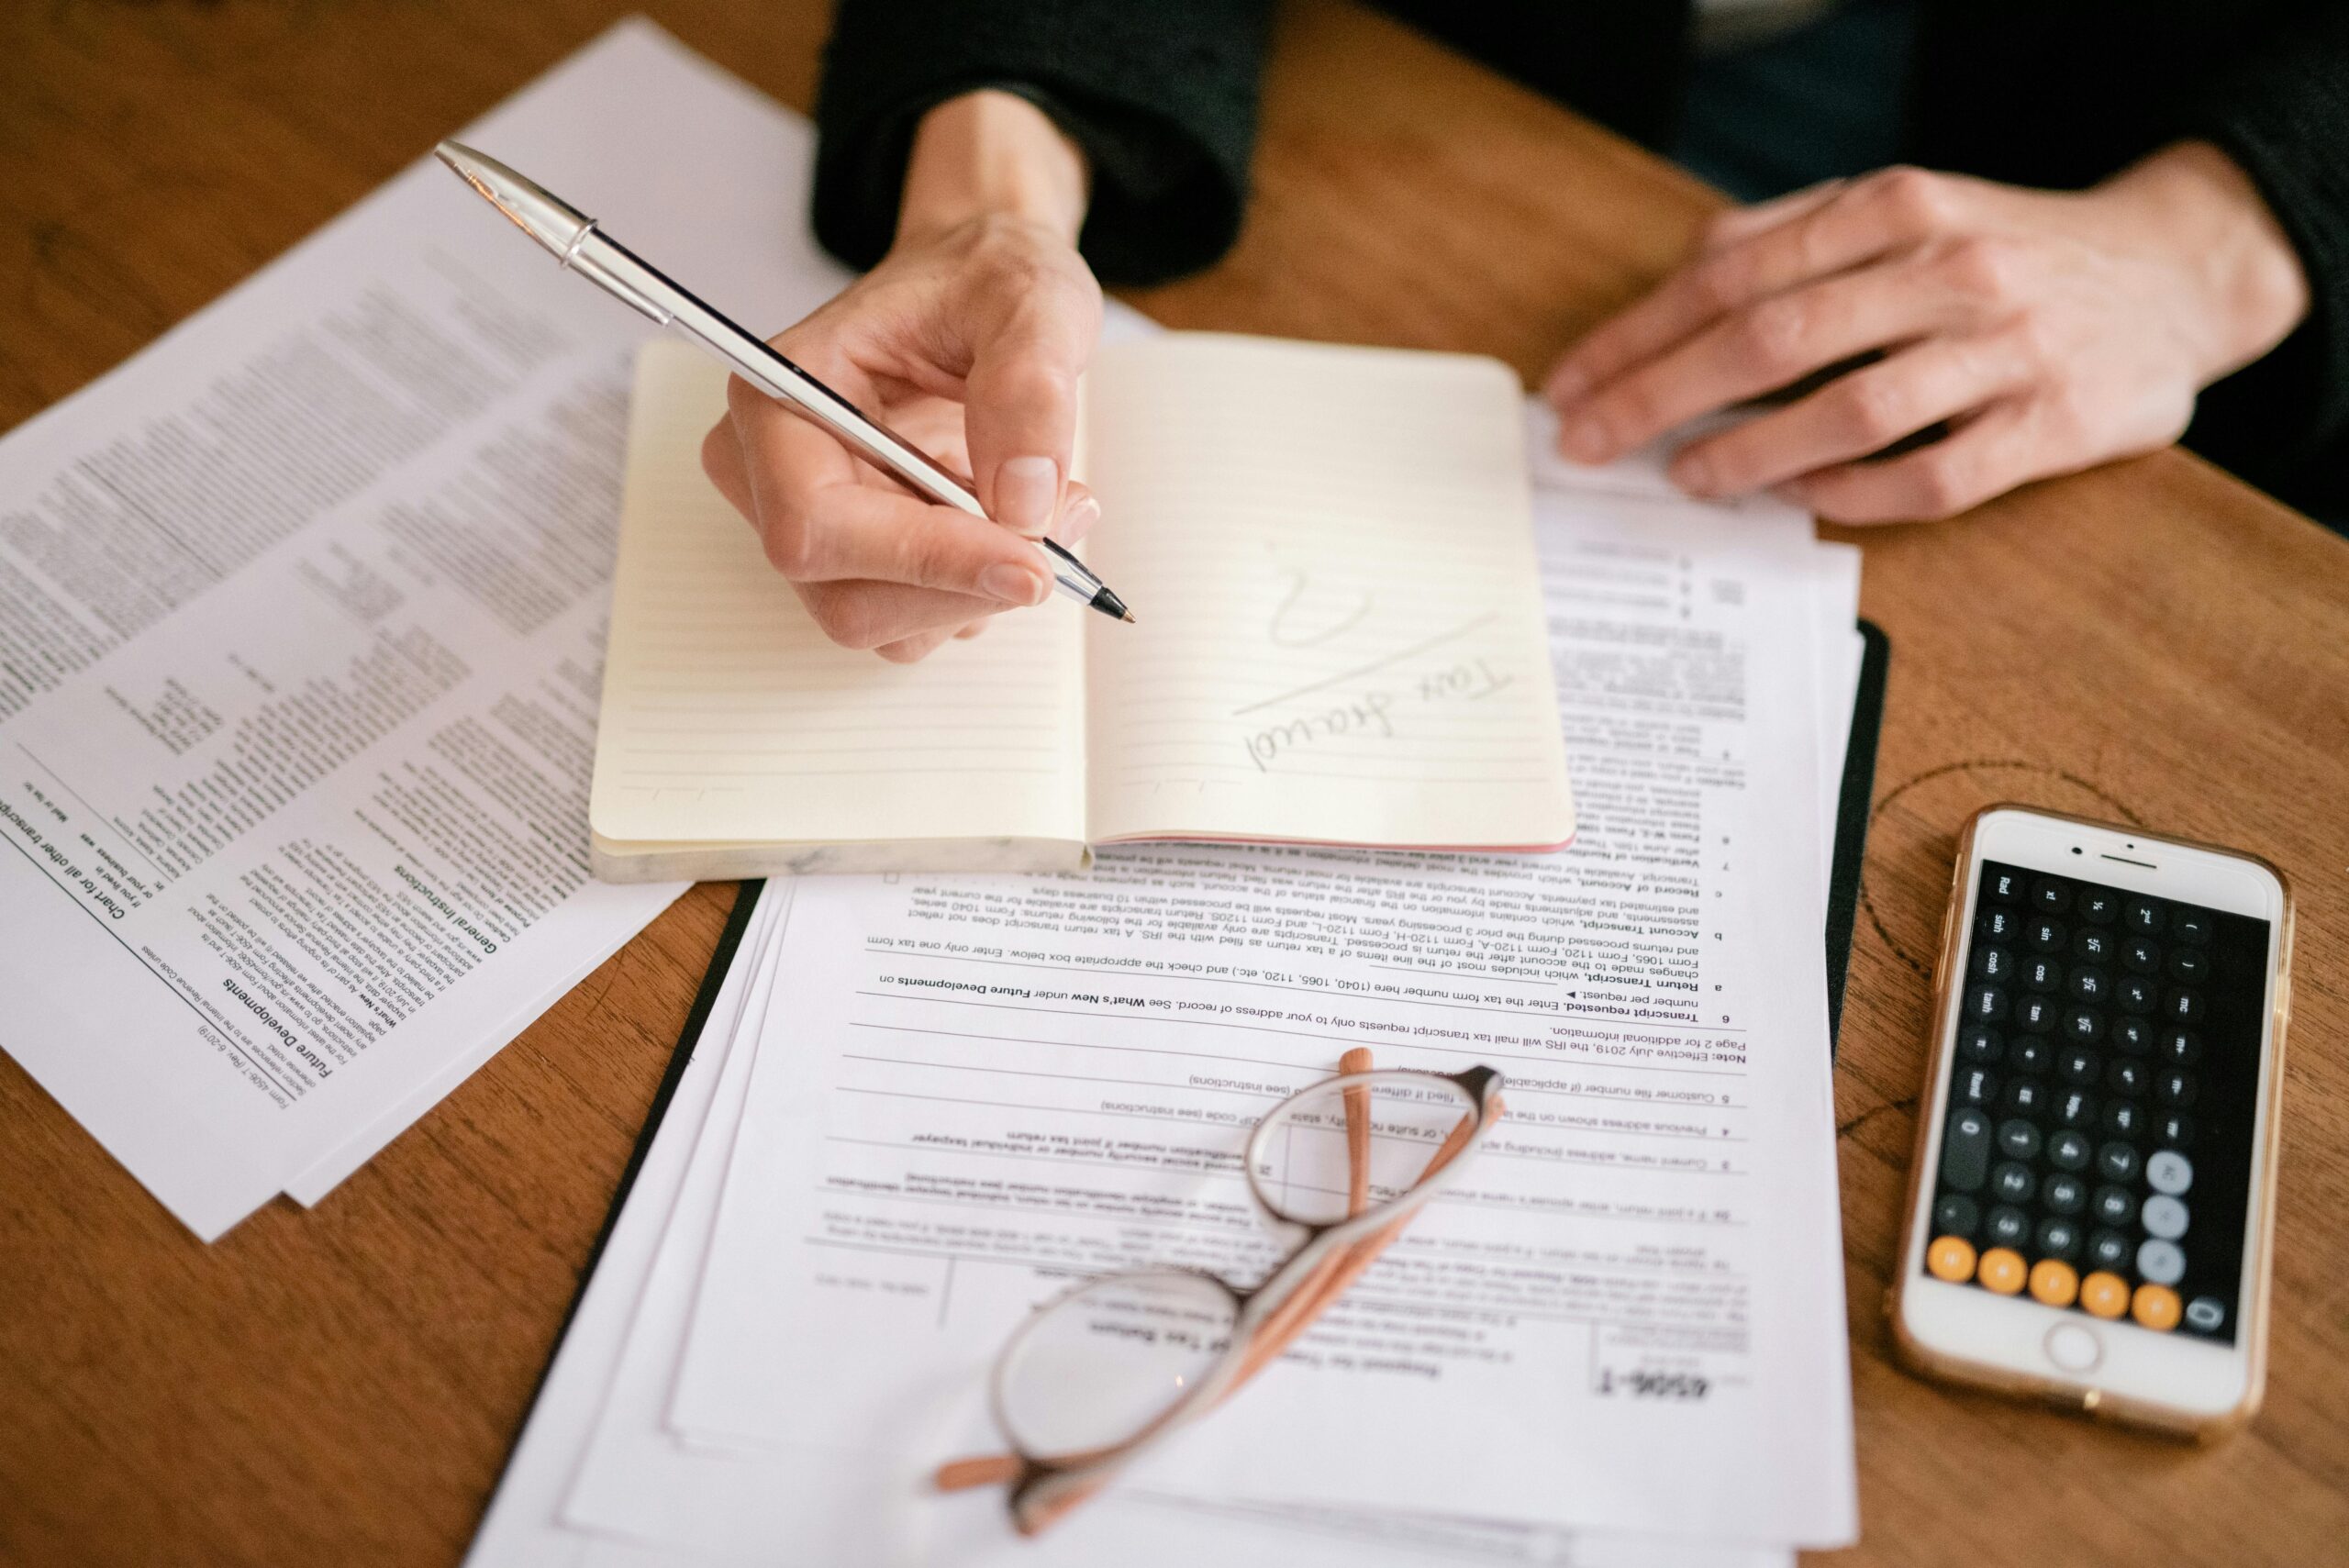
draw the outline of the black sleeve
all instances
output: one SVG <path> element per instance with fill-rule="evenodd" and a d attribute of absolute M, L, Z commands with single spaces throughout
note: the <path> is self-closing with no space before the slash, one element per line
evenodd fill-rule
<path fill-rule="evenodd" d="M 1271 0 L 841 0 L 826 57 L 817 114 L 819 139 L 813 199 L 815 228 L 823 244 L 854 267 L 870 267 L 891 243 L 912 135 L 922 114 L 949 96 L 985 86 L 1016 91 L 1041 106 L 1085 151 L 1092 170 L 1092 202 L 1079 246 L 1105 284 L 1159 282 L 1212 263 L 1237 238 L 1244 203 Z"/>
<path fill-rule="evenodd" d="M 2199 450 L 2305 505 L 2322 507 L 2349 502 L 2349 6 L 2330 0 L 2286 28 L 2212 85 L 2197 105 L 2186 128 L 2221 147 L 2251 176 L 2299 255 L 2311 292 L 2310 315 L 2271 355 L 2205 391 L 2189 438 Z"/>

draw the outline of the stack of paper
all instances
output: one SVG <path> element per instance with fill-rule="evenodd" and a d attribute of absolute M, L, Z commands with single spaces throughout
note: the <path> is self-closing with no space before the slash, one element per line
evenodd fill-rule
<path fill-rule="evenodd" d="M 1554 668 L 1585 825 L 1575 850 L 1556 856 L 1418 856 L 1302 848 L 1188 847 L 1105 852 L 1090 874 L 823 877 L 768 887 L 476 1544 L 473 1562 L 1179 1563 L 1763 1563 L 1856 1531 L 1821 940 L 1833 791 L 1856 673 L 1856 559 L 1781 507 L 1693 505 L 1641 461 L 1593 474 L 1544 464 L 1538 514 Z M 1274 1251 L 1230 1163 L 1253 1118 L 1358 1044 L 1386 1065 L 1502 1068 L 1509 1112 L 1461 1188 L 1437 1203 L 1286 1360 L 1037 1541 L 1011 1534 L 999 1493 L 938 1496 L 928 1477 L 941 1460 L 1001 1449 L 984 1410 L 984 1379 L 1002 1339 L 1075 1273 L 1170 1261 L 1258 1278 Z"/>

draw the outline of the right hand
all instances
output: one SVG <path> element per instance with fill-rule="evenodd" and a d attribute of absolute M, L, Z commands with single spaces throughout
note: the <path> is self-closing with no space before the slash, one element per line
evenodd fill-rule
<path fill-rule="evenodd" d="M 933 109 L 918 139 L 896 243 L 874 271 L 772 342 L 785 356 L 943 463 L 971 475 L 992 523 L 913 495 L 818 428 L 736 378 L 729 387 L 729 412 L 704 439 L 703 462 L 712 480 L 760 534 L 768 559 L 790 581 L 813 618 L 837 642 L 911 662 L 1008 607 L 1040 605 L 1053 592 L 1047 555 L 1031 541 L 1049 533 L 1065 544 L 1081 536 L 1099 513 L 1088 492 L 1070 481 L 1079 379 L 1100 328 L 1101 292 L 1073 244 L 1083 206 L 1082 162 L 1075 164 L 1074 209 L 1052 158 L 1077 156 L 1049 121 L 1024 100 L 979 93 Z M 1010 172 L 977 165 L 1020 160 Z"/>

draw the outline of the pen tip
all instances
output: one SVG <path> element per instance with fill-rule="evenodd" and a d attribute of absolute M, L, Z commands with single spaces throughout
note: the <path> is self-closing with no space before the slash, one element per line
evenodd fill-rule
<path fill-rule="evenodd" d="M 1137 621 L 1130 609 L 1123 612 L 1122 618 L 1125 623 L 1133 624 Z"/>

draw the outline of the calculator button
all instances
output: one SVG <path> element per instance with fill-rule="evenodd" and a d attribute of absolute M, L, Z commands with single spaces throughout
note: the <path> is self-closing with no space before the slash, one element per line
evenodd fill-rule
<path fill-rule="evenodd" d="M 2114 1094 L 2124 1095 L 2139 1095 L 2146 1092 L 2150 1078 L 2150 1072 L 2145 1063 L 2132 1058 L 2120 1057 L 2112 1060 L 2107 1069 L 2106 1083 Z"/>
<path fill-rule="evenodd" d="M 1942 1234 L 1971 1238 L 1979 1223 L 1979 1210 L 1974 1200 L 1957 1194 L 1946 1194 L 1937 1201 L 1933 1211 L 1935 1229 Z M 1968 1271 L 1970 1274 L 1971 1260 L 1969 1255 Z"/>
<path fill-rule="evenodd" d="M 1978 984 L 1968 990 L 1965 1002 L 1964 1016 L 1974 1021 L 1994 1023 L 2003 1020 L 2009 1014 L 2009 1004 L 2007 993 L 1999 986 Z"/>
<path fill-rule="evenodd" d="M 2060 1125 L 2072 1129 L 2083 1128 L 2092 1124 L 2096 1116 L 2096 1103 L 2092 1096 L 2081 1091 L 2072 1090 L 2062 1093 L 2056 1099 L 2056 1118 Z"/>
<path fill-rule="evenodd" d="M 2106 1184 L 2097 1187 L 2092 1199 L 2095 1218 L 2109 1226 L 2124 1226 L 2134 1217 L 2137 1207 L 2137 1199 L 2126 1187 L 2111 1184 Z"/>
<path fill-rule="evenodd" d="M 1976 1264 L 1976 1251 L 1972 1245 L 1960 1236 L 1943 1235 L 1935 1240 L 1929 1248 L 1926 1256 L 1927 1269 L 1937 1278 L 1954 1284 L 1963 1284 L 1973 1276 Z"/>
<path fill-rule="evenodd" d="M 2175 1292 L 2158 1284 L 2140 1284 L 2134 1294 L 2132 1305 L 2132 1316 L 2137 1323 L 2150 1329 L 2165 1331 L 2176 1327 L 2180 1314 L 2179 1301 Z"/>
<path fill-rule="evenodd" d="M 2102 1015 L 2096 1009 L 2085 1006 L 2075 1006 L 2065 1011 L 2063 1019 L 2063 1031 L 2066 1038 L 2078 1041 L 2092 1043 L 2101 1038 L 2104 1027 Z"/>
<path fill-rule="evenodd" d="M 2039 1129 L 2030 1121 L 2013 1118 L 2000 1124 L 1997 1134 L 1999 1150 L 2012 1160 L 2027 1162 L 2035 1157 L 2040 1151 L 2042 1139 Z"/>
<path fill-rule="evenodd" d="M 2079 1298 L 2081 1307 L 2096 1317 L 2110 1319 L 2119 1318 L 2126 1309 L 2130 1296 L 2129 1285 L 2115 1273 L 2101 1270 L 2088 1275 L 2082 1281 Z"/>
<path fill-rule="evenodd" d="M 2201 1046 L 2199 1035 L 2192 1029 L 2181 1027 L 2174 1027 L 2161 1031 L 2156 1041 L 2156 1052 L 2163 1061 L 2180 1066 L 2190 1065 L 2199 1061 L 2201 1055 Z"/>
<path fill-rule="evenodd" d="M 2127 1183 L 2132 1181 L 2138 1173 L 2139 1158 L 2134 1146 L 2118 1141 L 2106 1142 L 2099 1150 L 2098 1156 L 2098 1172 L 2103 1177 L 2115 1183 Z"/>
<path fill-rule="evenodd" d="M 2023 895 L 2023 880 L 2019 873 L 1986 871 L 1983 889 L 1984 896 L 1997 902 L 2009 904 L 2019 903 Z"/>
<path fill-rule="evenodd" d="M 2013 1009 L 2014 1028 L 2026 1032 L 2043 1034 L 2054 1030 L 2061 1010 L 2054 1000 L 2046 996 L 2030 995 L 2023 998 Z"/>
<path fill-rule="evenodd" d="M 2081 1228 L 2070 1218 L 2048 1218 L 2040 1221 L 2035 1236 L 2036 1250 L 2043 1258 L 2067 1262 L 2077 1255 L 2081 1240 Z"/>
<path fill-rule="evenodd" d="M 2196 1298 L 2187 1304 L 2184 1310 L 2184 1321 L 2188 1328 L 2203 1333 L 2216 1332 L 2223 1324 L 2225 1318 L 2225 1307 L 2216 1296 L 2203 1296 Z"/>
<path fill-rule="evenodd" d="M 2008 1045 L 2006 1053 L 2009 1066 L 2018 1073 L 2038 1074 L 2046 1072 L 2051 1064 L 2052 1048 L 2050 1041 L 2042 1037 L 2027 1034 L 2013 1039 Z"/>
<path fill-rule="evenodd" d="M 2204 912 L 2188 908 L 2182 908 L 2175 912 L 2171 926 L 2171 935 L 2176 941 L 2200 947 L 2210 941 L 2212 927 L 2211 916 Z"/>
<path fill-rule="evenodd" d="M 2028 990 L 2043 993 L 2055 991 L 2063 982 L 2062 966 L 2054 959 L 2042 955 L 2031 958 L 2021 965 L 2021 984 Z"/>
<path fill-rule="evenodd" d="M 2077 1295 L 2078 1282 L 2075 1270 L 2067 1263 L 2055 1257 L 2045 1257 L 2032 1266 L 2029 1276 L 2029 1288 L 2032 1296 L 2043 1304 L 2057 1307 L 2069 1307 Z"/>
<path fill-rule="evenodd" d="M 1984 938 L 1995 940 L 2010 940 L 2020 933 L 2022 917 L 2017 911 L 2006 908 L 1989 908 L 1981 913 L 1976 928 Z"/>
<path fill-rule="evenodd" d="M 2103 889 L 2083 889 L 2075 901 L 2075 910 L 2080 918 L 2099 925 L 2110 924 L 2118 917 L 2120 900 L 2114 894 Z"/>
<path fill-rule="evenodd" d="M 2192 1106 L 2199 1089 L 2194 1074 L 2183 1068 L 2162 1071 L 2155 1076 L 2154 1088 L 2156 1098 L 2165 1106 L 2183 1108 Z"/>
<path fill-rule="evenodd" d="M 2187 1023 L 2201 1020 L 2207 1012 L 2207 1004 L 2202 994 L 2198 990 L 2173 987 L 2166 995 L 2162 1011 L 2162 1017 L 2177 1023 Z"/>
<path fill-rule="evenodd" d="M 2030 1219 L 2021 1209 L 2000 1205 L 1991 1210 L 1985 1223 L 1986 1237 L 1992 1241 L 2009 1247 L 2020 1246 L 2029 1238 L 2031 1231 Z"/>
<path fill-rule="evenodd" d="M 2113 1001 L 2123 1013 L 2141 1016 L 2151 1014 L 2158 1005 L 2158 988 L 2145 976 L 2131 974 L 2122 976 L 2113 988 Z"/>
<path fill-rule="evenodd" d="M 2121 961 L 2125 966 L 2140 973 L 2152 973 L 2159 969 L 2161 962 L 2161 949 L 2155 944 L 2141 938 L 2123 941 L 2121 951 Z"/>
<path fill-rule="evenodd" d="M 2116 947 L 2115 940 L 2111 933 L 2090 927 L 2082 927 L 2076 931 L 2072 942 L 2072 951 L 2075 957 L 2083 962 L 2096 963 L 2109 962 L 2115 955 Z"/>
<path fill-rule="evenodd" d="M 2141 1222 L 2149 1235 L 2163 1240 L 2175 1241 L 2188 1232 L 2189 1219 L 2188 1209 L 2177 1197 L 2165 1195 L 2156 1195 L 2146 1199 L 2141 1213 Z"/>
<path fill-rule="evenodd" d="M 2065 1082 L 2075 1085 L 2084 1085 L 2094 1083 L 2099 1075 L 2100 1060 L 2097 1052 L 2081 1044 L 2062 1048 L 2056 1055 L 2057 1074 Z"/>
<path fill-rule="evenodd" d="M 2083 966 L 2074 968 L 2066 982 L 2066 989 L 2075 999 L 2088 1003 L 2101 1003 L 2108 1000 L 2111 986 L 2109 977 L 2102 969 Z"/>
<path fill-rule="evenodd" d="M 1977 1278 L 1985 1287 L 2001 1295 L 2013 1295 L 2022 1290 L 2027 1273 L 2026 1266 L 2019 1253 L 2006 1247 L 1994 1247 L 1981 1255 L 1977 1267 Z"/>
<path fill-rule="evenodd" d="M 1995 1074 L 1983 1068 L 1965 1068 L 1957 1072 L 1953 1096 L 1963 1104 L 1987 1105 L 1996 1092 L 1998 1080 Z"/>
<path fill-rule="evenodd" d="M 1988 1026 L 1973 1025 L 1963 1029 L 1958 1038 L 1958 1054 L 1966 1062 L 1981 1064 L 1998 1062 L 2001 1050 L 2001 1041 L 1998 1032 Z"/>
<path fill-rule="evenodd" d="M 2117 1270 L 2127 1265 L 2131 1255 L 2131 1244 L 2127 1237 L 2121 1232 L 2110 1229 L 2099 1229 L 2092 1232 L 2087 1244 L 2087 1261 L 2099 1269 Z M 2126 1289 L 2125 1284 L 2120 1300 L 2125 1307 Z M 2117 1309 L 2110 1316 L 2118 1316 Z"/>
<path fill-rule="evenodd" d="M 2122 1139 L 2133 1139 L 2141 1135 L 2144 1129 L 2146 1114 L 2143 1107 L 2121 1099 L 2106 1105 L 2101 1123 L 2108 1133 Z"/>
<path fill-rule="evenodd" d="M 2143 1018 L 2122 1017 L 2114 1019 L 2108 1031 L 2107 1041 L 2113 1049 L 2128 1054 L 2142 1055 L 2152 1048 L 2154 1037 L 2154 1026 Z"/>
<path fill-rule="evenodd" d="M 2155 1118 L 2154 1124 L 2154 1136 L 2156 1142 L 2165 1147 L 2181 1148 L 2190 1145 L 2194 1138 L 2195 1123 L 2191 1118 L 2181 1114 L 2167 1114 Z"/>
<path fill-rule="evenodd" d="M 2157 1193 L 2174 1197 L 2182 1196 L 2190 1189 L 2193 1178 L 2193 1168 L 2188 1157 L 2172 1150 L 2165 1149 L 2150 1156 L 2145 1166 L 2147 1184 Z"/>
<path fill-rule="evenodd" d="M 2057 1132 L 2046 1144 L 2048 1161 L 2061 1171 L 2075 1172 L 2085 1170 L 2092 1155 L 2091 1146 L 2087 1138 L 2077 1130 L 2067 1129 Z"/>
<path fill-rule="evenodd" d="M 2150 937 L 2160 933 L 2165 923 L 2165 914 L 2160 904 L 2151 899 L 2135 898 L 2128 901 L 2123 908 L 2122 920 L 2127 929 L 2140 936 Z"/>
<path fill-rule="evenodd" d="M 2059 1173 L 2049 1176 L 2043 1186 L 2041 1203 L 2051 1213 L 2061 1216 L 2077 1215 L 2087 1204 L 2087 1185 L 2076 1175 Z"/>
<path fill-rule="evenodd" d="M 2032 1116 L 2043 1114 L 2046 1107 L 2050 1092 L 2047 1085 L 2032 1079 L 2018 1078 L 2009 1083 L 1999 1100 L 2000 1108 L 2008 1115 Z"/>
<path fill-rule="evenodd" d="M 2153 1238 L 2139 1246 L 2136 1257 L 2137 1272 L 2144 1279 L 2157 1285 L 2174 1284 L 2184 1273 L 2185 1261 L 2183 1251 L 2169 1240 Z"/>
<path fill-rule="evenodd" d="M 2027 921 L 2025 928 L 2026 940 L 2032 948 L 2043 953 L 2054 953 L 2064 947 L 2066 936 L 2066 928 L 2059 921 L 2043 917 Z"/>
<path fill-rule="evenodd" d="M 2031 895 L 2032 907 L 2047 914 L 2062 914 L 2071 906 L 2072 889 L 2069 884 L 2056 878 L 2042 877 L 2033 884 Z"/>
<path fill-rule="evenodd" d="M 1990 1148 L 1991 1122 L 1984 1111 L 1965 1107 L 1953 1116 L 1946 1130 L 1943 1151 L 1943 1176 L 1946 1184 L 1962 1192 L 1972 1193 L 1981 1188 L 1987 1174 Z"/>
<path fill-rule="evenodd" d="M 2208 977 L 2210 963 L 2208 956 L 2200 951 L 2191 948 L 2181 947 L 2171 950 L 2167 955 L 2165 966 L 2172 979 L 2189 984 L 2199 983 Z"/>
<path fill-rule="evenodd" d="M 1976 949 L 1974 955 L 1974 971 L 1984 981 L 2003 983 L 2011 979 L 2015 960 L 2010 950 L 1997 946 L 1985 946 Z"/>
<path fill-rule="evenodd" d="M 2007 1161 L 1995 1167 L 1990 1175 L 1990 1190 L 1994 1195 L 2009 1203 L 2019 1205 L 2029 1202 L 2037 1189 L 2036 1179 L 2029 1168 L 2019 1162 Z"/>

